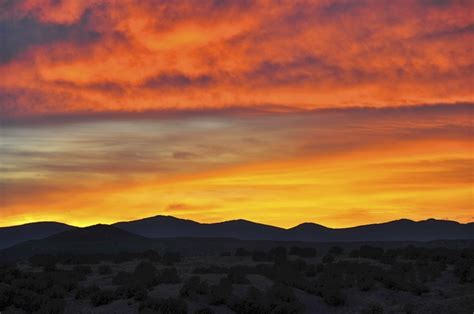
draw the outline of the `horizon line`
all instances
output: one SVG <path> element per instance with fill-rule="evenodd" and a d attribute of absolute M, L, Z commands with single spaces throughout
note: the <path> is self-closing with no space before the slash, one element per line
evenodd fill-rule
<path fill-rule="evenodd" d="M 232 219 L 228 220 L 212 222 L 202 222 L 195 220 L 169 215 L 163 215 L 159 214 L 157 215 L 134 219 L 117 221 L 112 223 L 107 223 L 99 222 L 83 226 L 79 226 L 59 221 L 51 220 L 42 220 L 18 224 L 14 225 L 0 226 L 0 229 L 5 228 L 11 228 L 35 224 L 42 223 L 57 223 L 67 225 L 76 228 L 86 228 L 99 225 L 103 225 L 112 226 L 119 223 L 126 223 L 150 219 L 152 218 L 161 217 L 173 218 L 178 220 L 189 221 L 203 225 L 209 225 L 233 222 L 238 221 L 244 221 L 252 223 L 271 227 L 284 230 L 289 230 L 305 224 L 312 224 L 321 226 L 328 229 L 337 230 L 349 229 L 354 228 L 373 225 L 377 225 L 390 223 L 400 221 L 407 221 L 417 223 L 433 220 L 438 221 L 452 222 L 463 225 L 474 223 L 474 219 L 468 222 L 462 222 L 455 220 L 434 218 L 430 217 L 425 219 L 417 220 L 406 218 L 402 218 L 386 221 L 362 224 L 344 227 L 329 227 L 313 221 L 304 221 L 291 227 L 287 228 L 269 224 L 254 221 L 243 218 Z"/>

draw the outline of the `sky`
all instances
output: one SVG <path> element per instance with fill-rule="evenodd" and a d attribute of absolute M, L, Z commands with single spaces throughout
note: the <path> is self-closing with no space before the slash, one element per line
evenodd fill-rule
<path fill-rule="evenodd" d="M 157 215 L 171 215 L 203 222 L 214 222 L 241 218 L 288 228 L 307 221 L 338 228 L 405 218 L 416 220 L 435 218 L 467 222 L 474 221 L 474 197 L 473 86 L 474 1 L 444 0 L 391 1 L 387 0 L 253 1 L 227 0 L 201 1 L 2 0 L 0 10 L 0 226 L 54 220 L 80 226 L 128 220 Z"/>

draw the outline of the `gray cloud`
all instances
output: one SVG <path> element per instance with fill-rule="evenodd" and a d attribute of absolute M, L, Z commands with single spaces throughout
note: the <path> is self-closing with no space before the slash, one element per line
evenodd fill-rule
<path fill-rule="evenodd" d="M 10 19 L 6 18 L 0 19 L 0 63 L 5 63 L 10 61 L 30 47 L 36 45 L 49 44 L 59 42 L 72 42 L 78 44 L 84 44 L 98 41 L 101 37 L 100 33 L 87 27 L 88 17 L 87 11 L 82 18 L 76 24 L 68 25 L 48 23 L 41 22 L 29 16 Z"/>

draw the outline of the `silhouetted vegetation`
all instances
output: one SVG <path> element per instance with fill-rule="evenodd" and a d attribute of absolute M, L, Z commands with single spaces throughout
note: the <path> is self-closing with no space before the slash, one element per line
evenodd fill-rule
<path fill-rule="evenodd" d="M 319 257 L 316 249 L 309 247 L 277 247 L 266 250 L 239 248 L 232 254 L 217 254 L 211 258 L 201 257 L 207 263 L 193 269 L 190 262 L 177 253 L 167 252 L 160 254 L 153 250 L 131 253 L 74 255 L 35 255 L 20 266 L 13 263 L 0 265 L 0 311 L 9 308 L 30 312 L 47 313 L 63 313 L 69 298 L 91 307 L 102 307 L 119 300 L 127 300 L 127 304 L 134 304 L 142 312 L 173 313 L 186 313 L 190 310 L 201 314 L 218 312 L 219 307 L 226 307 L 237 313 L 303 313 L 305 308 L 304 300 L 299 300 L 298 295 L 306 293 L 328 307 L 351 308 L 355 299 L 348 297 L 355 292 L 369 296 L 376 295 L 382 289 L 400 297 L 411 294 L 414 302 L 400 305 L 395 312 L 416 313 L 428 303 L 419 301 L 439 294 L 444 298 L 474 292 L 474 249 L 431 248 L 410 246 L 386 249 L 370 245 L 363 245 L 355 249 L 349 249 L 336 246 L 320 251 L 324 253 Z M 360 313 L 384 313 L 391 306 L 367 297 L 367 302 L 357 306 Z M 162 285 L 175 285 L 173 291 L 180 291 L 171 298 L 155 298 L 157 289 Z M 442 287 L 432 284 L 439 280 L 452 280 L 453 292 L 443 292 Z M 256 288 L 255 282 L 265 278 L 267 283 Z M 123 267 L 117 264 L 126 261 Z"/>

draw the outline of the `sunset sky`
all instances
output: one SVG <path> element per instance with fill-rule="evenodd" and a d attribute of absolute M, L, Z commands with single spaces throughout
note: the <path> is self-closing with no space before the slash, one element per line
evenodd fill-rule
<path fill-rule="evenodd" d="M 125 0 L 0 0 L 0 226 L 50 220 L 81 226 L 169 214 L 202 222 L 213 222 L 241 218 L 287 228 L 308 221 L 332 227 L 344 227 L 406 218 L 418 220 L 432 218 L 474 222 L 474 1 L 437 0 L 399 1 L 384 0 L 252 1 L 226 0 L 203 1 Z"/>

